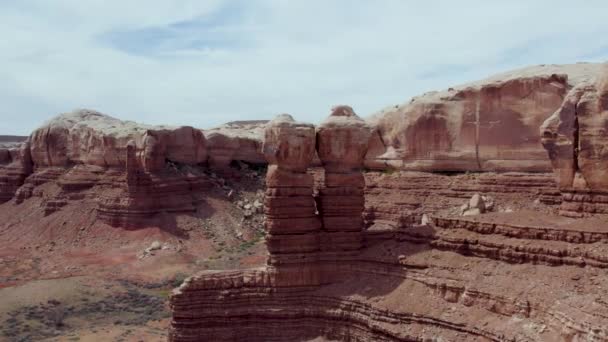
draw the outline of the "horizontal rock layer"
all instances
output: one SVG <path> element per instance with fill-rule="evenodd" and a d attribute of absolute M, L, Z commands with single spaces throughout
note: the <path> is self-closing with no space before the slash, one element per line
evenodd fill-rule
<path fill-rule="evenodd" d="M 422 215 L 456 210 L 477 192 L 494 197 L 498 210 L 515 210 L 537 206 L 541 209 L 556 213 L 562 200 L 552 173 L 480 173 L 447 175 L 418 172 L 395 172 L 391 173 L 369 172 L 365 174 L 365 206 L 364 217 L 368 228 L 374 224 L 384 224 L 395 227 L 406 227 L 416 223 L 420 223 Z"/>
<path fill-rule="evenodd" d="M 204 274 L 190 279 L 172 294 L 171 304 L 174 315 L 170 336 L 171 341 L 194 341 L 203 337 L 219 341 L 276 341 L 313 339 L 320 336 L 330 340 L 366 341 L 419 341 L 440 337 L 452 341 L 526 341 L 575 339 L 586 340 L 605 340 L 608 336 L 605 324 L 608 302 L 590 306 L 586 291 L 601 283 L 605 276 L 603 272 L 590 272 L 583 268 L 565 263 L 552 263 L 560 267 L 547 267 L 549 259 L 493 258 L 494 254 L 456 248 L 459 254 L 454 254 L 437 242 L 449 239 L 436 237 L 429 241 L 412 243 L 405 240 L 389 240 L 370 242 L 359 257 L 338 262 L 321 256 L 315 268 L 322 276 L 320 286 L 291 285 L 278 275 L 278 269 L 263 269 Z M 534 274 L 538 285 L 531 291 L 527 274 Z M 571 277 L 580 281 L 563 282 Z M 562 298 L 559 304 L 553 301 Z"/>

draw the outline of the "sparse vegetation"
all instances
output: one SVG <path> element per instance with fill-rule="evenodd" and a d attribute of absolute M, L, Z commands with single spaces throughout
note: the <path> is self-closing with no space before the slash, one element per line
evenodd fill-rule
<path fill-rule="evenodd" d="M 172 282 L 172 286 L 175 287 L 179 287 L 184 281 L 188 276 L 185 274 L 180 272 L 176 274 L 175 275 Z"/>

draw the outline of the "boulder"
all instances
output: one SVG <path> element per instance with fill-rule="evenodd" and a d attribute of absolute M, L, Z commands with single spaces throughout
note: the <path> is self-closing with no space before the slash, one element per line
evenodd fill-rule
<path fill-rule="evenodd" d="M 268 264 L 275 265 L 300 263 L 316 259 L 319 248 L 319 237 L 320 223 L 315 214 L 315 202 L 313 196 L 313 176 L 307 173 L 307 169 L 312 161 L 315 149 L 315 130 L 314 125 L 296 122 L 290 115 L 281 114 L 265 126 L 263 149 L 264 155 L 269 164 L 266 180 L 267 187 L 264 202 L 265 223 L 267 233 L 266 244 L 270 253 Z M 244 205 L 253 209 L 257 206 L 255 201 L 253 205 L 249 204 Z"/>
<path fill-rule="evenodd" d="M 463 216 L 472 216 L 479 215 L 483 213 L 479 208 L 469 208 L 471 209 L 467 209 L 463 214 Z"/>
<path fill-rule="evenodd" d="M 470 209 L 475 208 L 473 209 L 478 209 L 482 212 L 484 212 L 486 208 L 484 198 L 479 194 L 474 194 L 469 201 L 469 206 L 468 206 Z"/>

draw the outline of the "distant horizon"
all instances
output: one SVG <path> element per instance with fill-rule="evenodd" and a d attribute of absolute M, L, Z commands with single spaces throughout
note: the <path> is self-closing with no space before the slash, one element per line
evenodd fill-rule
<path fill-rule="evenodd" d="M 332 105 L 349 104 L 361 116 L 366 117 L 388 106 L 404 103 L 414 96 L 485 78 L 498 73 L 538 64 L 565 64 L 602 62 L 608 59 L 608 47 L 598 38 L 608 34 L 604 16 L 608 9 L 606 1 L 587 1 L 581 4 L 564 1 L 517 1 L 492 3 L 476 0 L 457 3 L 447 1 L 413 2 L 386 0 L 375 2 L 337 0 L 328 2 L 318 0 L 286 3 L 272 0 L 218 0 L 208 1 L 186 0 L 179 3 L 158 0 L 125 2 L 93 0 L 86 3 L 74 0 L 51 2 L 24 1 L 0 3 L 0 27 L 5 38 L 0 44 L 2 70 L 0 74 L 0 134 L 25 136 L 53 116 L 79 108 L 92 109 L 120 119 L 155 125 L 185 125 L 206 129 L 237 120 L 268 120 L 280 113 L 288 112 L 299 120 L 317 123 L 327 116 Z"/>

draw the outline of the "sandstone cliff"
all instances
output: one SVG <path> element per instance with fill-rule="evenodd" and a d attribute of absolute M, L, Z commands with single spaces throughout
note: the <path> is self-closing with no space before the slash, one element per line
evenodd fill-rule
<path fill-rule="evenodd" d="M 260 137 L 265 121 L 249 121 L 229 123 L 219 127 L 205 131 L 187 126 L 179 127 L 155 126 L 120 120 L 92 110 L 77 110 L 72 112 L 61 114 L 45 123 L 31 134 L 26 143 L 21 139 L 2 139 L 9 141 L 0 145 L 0 203 L 12 199 L 30 174 L 35 170 L 38 174 L 32 178 L 34 183 L 40 183 L 39 173 L 45 175 L 43 179 L 52 174 L 51 179 L 76 166 L 81 170 L 93 167 L 105 169 L 125 170 L 127 162 L 127 146 L 131 144 L 134 155 L 131 165 L 153 175 L 163 173 L 169 164 L 192 165 L 207 165 L 216 172 L 230 171 L 231 161 L 242 161 L 255 164 L 265 163 L 261 150 Z M 19 195 L 23 198 L 29 196 L 31 185 L 27 185 Z"/>
<path fill-rule="evenodd" d="M 608 303 L 601 299 L 607 288 L 601 284 L 606 280 L 608 233 L 602 218 L 579 220 L 549 214 L 533 199 L 546 191 L 555 196 L 552 175 L 535 173 L 488 173 L 452 175 L 418 172 L 368 172 L 363 178 L 362 167 L 372 129 L 348 107 L 340 106 L 314 131 L 313 126 L 295 122 L 290 116 L 280 116 L 269 124 L 265 132 L 264 152 L 269 162 L 265 205 L 268 255 L 267 266 L 243 270 L 203 271 L 185 281 L 171 296 L 172 317 L 169 341 L 292 341 L 323 340 L 356 341 L 608 341 Z M 501 212 L 465 217 L 448 210 L 477 191 L 493 194 L 501 205 L 520 204 L 516 212 Z M 314 146 L 321 162 L 321 170 L 310 171 Z M 430 217 L 419 219 L 425 211 Z"/>
<path fill-rule="evenodd" d="M 512 71 L 475 82 L 436 92 L 430 92 L 414 98 L 408 103 L 391 107 L 373 115 L 370 119 L 377 127 L 378 133 L 372 140 L 366 163 L 369 168 L 382 169 L 389 167 L 400 169 L 420 171 L 551 171 L 551 165 L 540 142 L 539 129 L 543 122 L 560 107 L 568 92 L 576 85 L 593 80 L 601 65 L 582 63 L 573 65 L 542 65 Z"/>
<path fill-rule="evenodd" d="M 232 160 L 238 160 L 255 164 L 265 164 L 266 161 L 261 150 L 266 120 L 252 120 L 248 121 L 238 121 L 230 122 L 215 128 L 203 130 L 208 142 L 209 161 L 210 165 L 218 165 L 222 167 L 228 164 Z"/>
<path fill-rule="evenodd" d="M 206 149 L 204 136 L 200 131 L 189 127 L 150 126 L 128 121 L 123 121 L 91 110 L 80 110 L 60 115 L 52 119 L 31 134 L 30 139 L 33 163 L 37 167 L 64 167 L 76 164 L 94 165 L 104 167 L 125 167 L 126 146 L 129 141 L 134 141 L 143 163 L 146 163 L 148 168 L 153 169 L 162 167 L 166 160 L 189 164 L 201 163 L 206 161 Z"/>
<path fill-rule="evenodd" d="M 564 198 L 563 213 L 569 215 L 580 215 L 584 212 L 608 214 L 608 153 L 604 147 L 608 126 L 608 64 L 603 64 L 597 78 L 585 81 L 570 90 L 561 106 L 544 123 L 540 129 L 543 145 L 546 149 L 556 174 L 558 184 Z"/>

